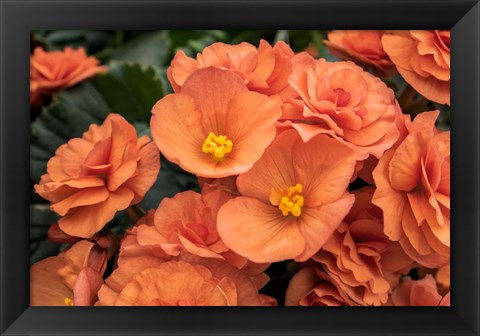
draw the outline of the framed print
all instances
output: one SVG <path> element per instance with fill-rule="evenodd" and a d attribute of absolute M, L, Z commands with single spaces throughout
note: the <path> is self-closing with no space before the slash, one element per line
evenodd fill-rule
<path fill-rule="evenodd" d="M 1 255 L 0 328 L 2 335 L 79 334 L 288 334 L 398 334 L 479 335 L 479 156 L 480 6 L 477 1 L 425 1 L 417 3 L 368 1 L 141 1 L 1 1 L 0 221 Z"/>

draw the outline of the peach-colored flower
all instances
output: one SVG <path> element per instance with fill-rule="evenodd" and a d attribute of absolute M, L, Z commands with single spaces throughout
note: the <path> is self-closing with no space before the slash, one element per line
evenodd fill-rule
<path fill-rule="evenodd" d="M 288 85 L 287 80 L 291 72 L 291 60 L 294 54 L 288 45 L 282 41 L 276 43 L 273 49 L 265 40 L 261 40 L 258 49 L 245 41 L 237 45 L 230 45 L 219 42 L 213 44 L 207 47 L 194 59 L 189 57 L 182 51 L 177 52 L 167 71 L 168 78 L 174 90 L 178 92 L 185 83 L 187 79 L 194 71 L 202 68 L 213 67 L 223 69 L 227 69 L 237 74 L 243 81 L 249 90 L 268 95 L 280 93 Z"/>
<path fill-rule="evenodd" d="M 275 123 L 281 113 L 280 106 L 275 100 L 256 92 L 250 92 L 238 76 L 229 71 L 211 67 L 195 71 L 184 84 L 179 93 L 167 95 L 156 103 L 152 110 L 151 127 L 153 138 L 158 147 L 168 160 L 180 165 L 184 169 L 201 177 L 217 178 L 235 175 L 248 171 L 262 155 L 265 149 L 273 140 L 276 132 Z"/>
<path fill-rule="evenodd" d="M 137 139 L 135 128 L 118 114 L 110 114 L 102 125 L 91 125 L 81 138 L 75 138 L 58 148 L 54 156 L 47 163 L 47 173 L 42 176 L 39 184 L 35 185 L 35 191 L 43 197 L 51 202 L 51 209 L 63 217 L 58 222 L 59 228 L 70 236 L 89 238 L 99 231 L 114 217 L 115 213 L 141 201 L 156 179 L 160 168 L 159 151 L 146 135 Z"/>
<path fill-rule="evenodd" d="M 354 197 L 346 191 L 356 163 L 356 152 L 325 135 L 317 136 L 307 143 L 303 143 L 297 132 L 292 129 L 281 133 L 251 170 L 237 178 L 237 186 L 242 196 L 237 197 L 227 202 L 220 208 L 217 219 L 217 228 L 221 238 L 230 249 L 254 262 L 274 262 L 294 258 L 298 261 L 304 261 L 316 253 L 338 226 L 353 204 Z"/>
<path fill-rule="evenodd" d="M 172 198 L 164 198 L 155 212 L 149 212 L 145 218 L 140 220 L 133 228 L 127 231 L 120 252 L 119 264 L 129 258 L 145 255 L 152 255 L 167 260 L 177 256 L 183 251 L 205 258 L 214 258 L 226 260 L 237 268 L 244 268 L 249 260 L 238 255 L 228 249 L 218 235 L 216 225 L 218 208 L 233 197 L 230 194 L 221 190 L 215 190 L 203 195 L 190 190 L 177 194 Z"/>
<path fill-rule="evenodd" d="M 377 306 L 386 303 L 392 285 L 396 284 L 401 273 L 408 273 L 413 262 L 405 254 L 398 243 L 390 241 L 383 233 L 383 225 L 382 210 L 371 203 L 374 188 L 365 188 L 355 192 L 355 202 L 349 214 L 345 217 L 344 221 L 313 258 L 324 266 L 326 272 L 331 276 L 339 279 L 342 287 L 350 287 L 361 299 L 362 304 Z"/>
<path fill-rule="evenodd" d="M 296 129 L 304 141 L 308 141 L 318 134 L 327 134 L 357 151 L 360 159 L 364 160 L 371 154 L 378 158 L 397 141 L 399 134 L 395 121 L 396 117 L 399 113 L 393 91 L 386 86 L 380 79 L 366 72 L 351 62 L 329 62 L 323 59 L 315 60 L 306 53 L 300 53 L 293 58 L 294 69 L 288 81 L 300 98 L 289 97 L 284 105 L 282 118 L 284 126 L 290 126 Z"/>
<path fill-rule="evenodd" d="M 55 51 L 47 52 L 38 46 L 30 57 L 30 90 L 32 103 L 38 100 L 39 95 L 51 94 L 58 90 L 70 87 L 90 77 L 107 70 L 106 66 L 100 66 L 98 61 L 94 56 L 87 57 L 84 49 L 82 48 L 75 50 L 69 47 L 62 51 Z"/>
<path fill-rule="evenodd" d="M 332 54 L 343 60 L 352 61 L 361 66 L 367 68 L 371 68 L 376 75 L 382 77 L 393 76 L 396 72 L 395 66 L 383 49 L 381 38 L 383 34 L 383 30 L 333 30 L 328 33 L 328 39 L 322 42 L 328 47 Z"/>
<path fill-rule="evenodd" d="M 413 280 L 408 277 L 404 278 L 400 284 L 392 294 L 390 304 L 394 306 L 450 306 L 450 292 L 443 296 L 438 293 L 435 280 L 432 275 L 428 274 L 425 278 L 418 280 Z"/>
<path fill-rule="evenodd" d="M 100 287 L 103 283 L 102 275 L 105 270 L 106 264 L 106 252 L 97 245 L 93 243 L 85 241 L 80 241 L 64 252 L 57 256 L 50 257 L 33 264 L 30 269 L 30 304 L 33 306 L 63 306 L 67 305 L 84 306 L 91 306 L 97 299 L 97 293 Z"/>
<path fill-rule="evenodd" d="M 302 269 L 294 275 L 290 282 L 286 292 L 285 305 L 288 306 L 357 306 L 360 305 L 350 298 L 349 293 L 355 298 L 355 293 L 344 291 L 336 280 L 323 271 L 315 267 L 308 267 Z"/>
<path fill-rule="evenodd" d="M 224 261 L 214 259 L 193 257 L 186 260 L 172 261 L 165 262 L 159 258 L 143 256 L 119 266 L 106 281 L 98 293 L 99 300 L 95 305 L 108 306 L 242 306 L 260 305 L 267 300 L 261 298 L 253 281 L 247 277 L 241 272 Z"/>
<path fill-rule="evenodd" d="M 377 187 L 372 202 L 383 210 L 384 218 L 384 232 L 391 240 L 398 241 L 404 250 L 410 257 L 421 265 L 431 268 L 439 267 L 445 265 L 450 260 L 450 132 L 438 132 L 434 125 L 439 111 L 420 113 L 413 122 L 406 124 L 409 134 L 397 148 L 387 151 L 379 161 L 377 166 L 373 172 L 373 176 Z"/>
<path fill-rule="evenodd" d="M 442 30 L 402 30 L 400 31 L 389 31 L 384 34 L 382 38 L 383 48 L 396 66 L 399 72 L 406 81 L 418 92 L 428 99 L 442 104 L 446 104 L 450 105 L 450 31 Z"/>

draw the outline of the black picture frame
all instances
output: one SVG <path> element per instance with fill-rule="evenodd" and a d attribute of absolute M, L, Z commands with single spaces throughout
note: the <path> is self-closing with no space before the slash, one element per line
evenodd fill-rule
<path fill-rule="evenodd" d="M 480 145 L 480 4 L 473 0 L 447 1 L 443 0 L 421 1 L 332 0 L 326 1 L 294 0 L 228 1 L 148 1 L 0 0 L 0 100 L 0 247 L 0 332 L 4 335 L 168 335 L 216 335 L 220 334 L 235 335 L 271 334 L 278 335 L 342 334 L 397 335 L 405 334 L 440 335 L 479 335 L 480 233 L 479 209 L 480 171 L 479 161 Z M 451 307 L 385 307 L 339 308 L 285 307 L 269 308 L 253 307 L 219 308 L 111 307 L 77 308 L 65 307 L 29 307 L 29 86 L 27 78 L 29 73 L 29 31 L 39 29 L 80 29 L 103 29 L 254 29 L 452 29 L 451 120 L 452 164 L 451 168 L 452 218 Z"/>

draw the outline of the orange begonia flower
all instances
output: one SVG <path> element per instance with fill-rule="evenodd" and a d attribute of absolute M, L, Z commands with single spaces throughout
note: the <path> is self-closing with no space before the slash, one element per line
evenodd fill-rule
<path fill-rule="evenodd" d="M 291 60 L 294 54 L 288 45 L 282 41 L 277 42 L 273 48 L 264 40 L 261 40 L 258 49 L 245 41 L 237 45 L 230 45 L 219 42 L 206 47 L 195 59 L 189 57 L 182 51 L 177 52 L 167 71 L 168 78 L 174 90 L 178 92 L 185 83 L 188 77 L 196 70 L 203 68 L 212 67 L 230 70 L 238 75 L 243 81 L 249 90 L 268 95 L 278 94 L 288 86 L 287 79 L 291 72 Z"/>
<path fill-rule="evenodd" d="M 70 87 L 82 81 L 99 73 L 105 72 L 108 68 L 99 65 L 99 61 L 93 56 L 87 57 L 84 49 L 82 48 L 75 50 L 69 47 L 62 51 L 55 51 L 47 52 L 38 46 L 30 57 L 30 92 L 31 102 L 33 103 L 37 100 L 39 95 L 50 94 L 58 90 Z"/>
<path fill-rule="evenodd" d="M 432 30 L 390 31 L 385 33 L 382 38 L 382 43 L 385 51 L 389 56 L 402 76 L 412 87 L 426 98 L 435 102 L 450 105 L 450 31 L 442 30 Z"/>
<path fill-rule="evenodd" d="M 99 231 L 114 217 L 115 213 L 141 201 L 156 179 L 160 168 L 159 151 L 146 135 L 137 139 L 135 128 L 121 116 L 117 114 L 110 114 L 101 126 L 92 124 L 82 137 L 73 139 L 58 148 L 54 156 L 47 163 L 47 173 L 42 176 L 39 184 L 35 185 L 35 191 L 43 197 L 51 202 L 51 209 L 63 217 L 59 219 L 58 224 L 60 229 L 69 235 L 80 237 L 89 238 Z"/>
<path fill-rule="evenodd" d="M 50 257 L 33 264 L 30 269 L 30 304 L 33 306 L 63 306 L 67 305 L 84 306 L 91 306 L 97 301 L 97 293 L 103 282 L 101 275 L 104 273 L 106 266 L 106 252 L 93 243 L 84 240 L 77 243 L 64 252 L 57 256 Z"/>
<path fill-rule="evenodd" d="M 286 292 L 285 303 L 286 306 L 357 306 L 360 305 L 349 297 L 350 293 L 342 289 L 336 280 L 323 271 L 315 267 L 310 267 L 299 270 L 291 280 Z"/>
<path fill-rule="evenodd" d="M 359 159 L 363 160 L 372 155 L 378 158 L 397 141 L 399 134 L 395 120 L 401 112 L 395 101 L 394 93 L 378 78 L 368 73 L 351 62 L 329 62 L 323 59 L 315 60 L 309 55 L 305 53 L 300 53 L 293 58 L 294 69 L 288 81 L 300 98 L 289 97 L 283 108 L 282 125 L 295 128 L 301 136 L 304 141 L 308 141 L 318 134 L 327 134 L 357 151 Z"/>
<path fill-rule="evenodd" d="M 238 268 L 246 266 L 248 259 L 240 256 L 229 250 L 218 236 L 216 225 L 218 209 L 227 201 L 232 198 L 230 194 L 221 190 L 216 190 L 203 195 L 191 190 L 176 194 L 173 198 L 164 198 L 155 212 L 149 212 L 146 219 L 142 219 L 132 229 L 127 232 L 120 251 L 119 264 L 125 259 L 142 255 L 152 255 L 166 260 L 179 255 L 183 251 L 205 258 L 215 258 L 225 260 Z"/>
<path fill-rule="evenodd" d="M 391 290 L 391 285 L 395 286 L 401 273 L 407 274 L 413 262 L 404 253 L 397 242 L 390 241 L 383 232 L 382 210 L 371 203 L 374 188 L 366 188 L 355 192 L 355 202 L 351 210 L 337 230 L 327 241 L 313 259 L 322 264 L 329 275 L 339 280 L 339 286 L 345 291 L 355 291 L 357 296 L 361 298 L 361 304 L 378 306 L 387 302 L 388 296 Z"/>
<path fill-rule="evenodd" d="M 266 147 L 272 142 L 276 133 L 275 122 L 280 117 L 281 109 L 275 100 L 255 92 L 250 92 L 238 76 L 229 71 L 211 67 L 195 71 L 184 84 L 179 93 L 167 95 L 156 103 L 152 110 L 151 127 L 152 135 L 157 146 L 167 159 L 180 165 L 184 169 L 201 177 L 217 178 L 235 175 L 248 171 L 262 155 Z"/>
<path fill-rule="evenodd" d="M 399 306 L 450 306 L 450 291 L 444 297 L 438 293 L 435 280 L 432 275 L 428 274 L 425 278 L 418 280 L 413 280 L 408 277 L 406 277 L 391 295 L 391 299 L 388 305 Z"/>
<path fill-rule="evenodd" d="M 159 258 L 144 256 L 120 265 L 105 282 L 98 294 L 99 300 L 95 305 L 106 306 L 246 306 L 267 304 L 271 301 L 260 298 L 255 283 L 241 272 L 224 261 L 215 259 L 192 257 L 183 260 L 166 262 Z"/>
<path fill-rule="evenodd" d="M 433 268 L 442 266 L 449 262 L 450 256 L 450 132 L 438 132 L 434 125 L 439 111 L 420 113 L 413 122 L 406 124 L 409 134 L 397 148 L 387 151 L 381 159 L 373 172 L 373 177 L 377 187 L 372 202 L 383 210 L 384 218 L 384 232 L 391 240 L 398 241 L 406 253 L 414 260 L 423 266 Z"/>
<path fill-rule="evenodd" d="M 383 49 L 381 38 L 383 34 L 383 30 L 334 30 L 328 33 L 328 39 L 322 42 L 328 47 L 332 54 L 343 60 L 352 61 L 361 66 L 367 68 L 371 68 L 376 75 L 382 77 L 388 77 L 393 75 L 397 72 L 395 66 Z"/>
<path fill-rule="evenodd" d="M 294 258 L 298 261 L 304 261 L 316 253 L 338 226 L 353 205 L 354 197 L 346 191 L 350 179 L 353 173 L 356 161 L 356 152 L 325 135 L 317 136 L 307 143 L 303 143 L 295 130 L 289 130 L 281 133 L 251 170 L 237 178 L 238 189 L 242 195 L 229 201 L 220 208 L 217 219 L 217 228 L 221 238 L 230 249 L 254 262 L 274 262 Z"/>

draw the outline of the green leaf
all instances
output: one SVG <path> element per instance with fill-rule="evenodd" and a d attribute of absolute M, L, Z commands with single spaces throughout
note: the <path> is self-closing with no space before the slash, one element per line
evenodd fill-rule
<path fill-rule="evenodd" d="M 102 50 L 109 45 L 113 44 L 114 38 L 115 36 L 113 31 L 97 31 L 75 30 L 59 30 L 51 31 L 45 30 L 47 31 L 34 31 L 33 34 L 35 39 L 43 42 L 46 46 L 47 50 L 61 50 L 68 46 L 75 48 L 82 47 L 86 49 L 88 54 L 93 54 Z"/>
<path fill-rule="evenodd" d="M 149 123 L 151 115 L 151 109 L 158 100 L 163 97 L 164 86 L 160 78 L 158 70 L 152 67 L 145 67 L 138 64 L 114 62 L 109 67 L 108 73 L 98 75 L 94 80 L 96 89 L 101 93 L 102 97 L 112 112 L 119 113 L 131 122 L 142 122 Z"/>
<path fill-rule="evenodd" d="M 59 216 L 50 210 L 49 206 L 45 204 L 35 204 L 30 206 L 30 256 L 30 262 L 33 263 L 58 253 L 60 246 L 49 241 L 47 237 L 47 229 L 58 220 Z"/>
<path fill-rule="evenodd" d="M 171 47 L 171 42 L 169 36 L 168 31 L 155 31 L 157 32 L 145 33 L 129 41 L 112 52 L 110 56 L 112 60 L 128 61 L 139 62 L 146 65 L 163 66 L 168 60 Z"/>

